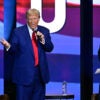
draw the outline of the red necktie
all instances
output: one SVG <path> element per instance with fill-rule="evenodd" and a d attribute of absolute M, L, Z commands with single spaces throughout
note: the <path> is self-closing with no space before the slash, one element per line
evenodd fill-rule
<path fill-rule="evenodd" d="M 32 37 L 32 44 L 34 53 L 35 61 L 35 66 L 39 65 L 38 64 L 38 49 L 37 42 L 35 34 L 35 32 L 33 32 Z"/>

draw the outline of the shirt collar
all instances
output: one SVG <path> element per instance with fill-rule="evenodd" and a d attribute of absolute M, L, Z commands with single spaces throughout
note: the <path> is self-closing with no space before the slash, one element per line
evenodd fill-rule
<path fill-rule="evenodd" d="M 33 31 L 29 26 L 28 23 L 27 25 L 29 32 L 29 33 L 33 33 Z M 37 26 L 34 30 L 37 30 L 38 28 Z"/>

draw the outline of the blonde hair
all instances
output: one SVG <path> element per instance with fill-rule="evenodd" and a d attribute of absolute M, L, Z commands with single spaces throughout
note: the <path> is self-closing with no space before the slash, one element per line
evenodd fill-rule
<path fill-rule="evenodd" d="M 27 10 L 26 14 L 26 18 L 31 15 L 35 15 L 34 14 L 38 16 L 40 19 L 40 14 L 39 10 L 38 10 L 34 8 L 32 9 Z"/>

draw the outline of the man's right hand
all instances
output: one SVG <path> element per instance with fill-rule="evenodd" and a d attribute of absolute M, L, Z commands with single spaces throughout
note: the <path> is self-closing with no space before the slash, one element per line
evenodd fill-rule
<path fill-rule="evenodd" d="M 10 48 L 10 44 L 7 40 L 3 39 L 0 39 L 0 43 L 6 48 Z"/>

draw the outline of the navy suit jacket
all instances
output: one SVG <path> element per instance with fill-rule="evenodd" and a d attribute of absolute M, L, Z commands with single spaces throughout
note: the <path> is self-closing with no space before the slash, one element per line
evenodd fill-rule
<path fill-rule="evenodd" d="M 34 55 L 32 45 L 31 39 L 29 33 L 27 26 L 28 25 L 25 25 L 15 29 L 13 33 L 10 41 L 11 45 L 10 49 L 9 50 L 10 54 L 15 54 L 13 55 L 14 57 L 14 63 L 12 75 L 12 79 L 14 83 L 20 84 L 27 85 L 31 83 L 35 76 L 34 75 Z M 50 34 L 48 29 L 42 26 L 38 26 L 38 31 L 42 32 L 44 34 L 45 40 L 45 45 L 42 44 L 38 41 L 40 40 L 37 40 L 38 42 L 39 59 L 39 65 L 42 78 L 43 82 L 45 83 L 49 82 L 49 74 L 48 65 L 46 57 L 46 52 L 51 52 L 53 48 L 53 43 L 52 45 Z"/>

